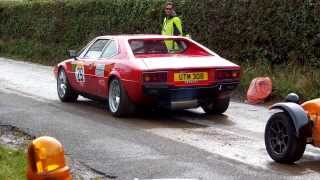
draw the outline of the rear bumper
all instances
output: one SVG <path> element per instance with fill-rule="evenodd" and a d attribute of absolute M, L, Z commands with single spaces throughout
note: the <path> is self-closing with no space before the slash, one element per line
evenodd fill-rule
<path fill-rule="evenodd" d="M 208 86 L 194 87 L 170 87 L 167 85 L 162 85 L 148 84 L 143 86 L 143 91 L 144 95 L 152 98 L 157 104 L 159 106 L 172 109 L 184 109 L 197 107 L 203 103 L 207 102 L 215 98 L 222 98 L 230 96 L 231 92 L 238 86 L 239 82 L 229 82 L 227 83 L 219 83 Z"/>

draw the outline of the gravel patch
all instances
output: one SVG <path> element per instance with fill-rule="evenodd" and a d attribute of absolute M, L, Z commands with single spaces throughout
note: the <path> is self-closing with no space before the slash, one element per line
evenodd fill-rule
<path fill-rule="evenodd" d="M 18 128 L 8 125 L 1 125 L 0 123 L 0 145 L 3 145 L 8 147 L 12 149 L 21 149 L 25 151 L 26 152 L 28 146 L 35 137 L 26 133 Z M 80 162 L 66 155 L 66 159 L 67 163 L 71 169 L 71 171 L 73 179 L 78 180 L 83 180 L 92 179 L 96 180 L 105 179 L 115 179 L 113 178 L 109 178 L 94 171 Z"/>

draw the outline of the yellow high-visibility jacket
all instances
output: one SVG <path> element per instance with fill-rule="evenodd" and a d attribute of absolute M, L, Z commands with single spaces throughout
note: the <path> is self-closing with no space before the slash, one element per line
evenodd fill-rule
<path fill-rule="evenodd" d="M 183 33 L 182 22 L 180 18 L 176 16 L 170 18 L 166 17 L 164 18 L 162 30 L 161 34 L 163 35 L 167 35 L 171 36 L 174 35 L 179 36 L 183 36 Z"/>
<path fill-rule="evenodd" d="M 183 36 L 183 33 L 182 22 L 180 18 L 176 16 L 172 17 L 169 17 L 171 18 L 165 17 L 164 19 L 161 34 L 163 35 L 174 36 L 172 35 L 179 36 Z M 166 40 L 165 43 L 169 51 L 174 50 L 178 50 L 178 45 L 171 40 Z"/>

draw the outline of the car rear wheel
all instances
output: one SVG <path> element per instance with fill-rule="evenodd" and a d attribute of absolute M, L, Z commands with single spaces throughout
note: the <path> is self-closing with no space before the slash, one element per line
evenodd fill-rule
<path fill-rule="evenodd" d="M 296 131 L 293 122 L 288 114 L 284 112 L 279 112 L 272 115 L 268 121 L 265 130 L 265 144 L 267 151 L 271 158 L 277 162 L 282 163 L 293 163 L 301 158 L 305 150 L 306 144 L 306 138 L 296 136 Z"/>
<path fill-rule="evenodd" d="M 202 105 L 201 106 L 206 113 L 209 114 L 221 114 L 225 112 L 228 108 L 229 107 L 230 99 L 229 97 L 221 99 L 216 99 L 211 102 L 207 103 L 206 103 Z"/>
<path fill-rule="evenodd" d="M 77 100 L 78 96 L 78 94 L 74 91 L 70 85 L 66 74 L 64 69 L 62 68 L 61 68 L 58 73 L 57 82 L 57 90 L 59 99 L 63 102 L 75 102 Z"/>
<path fill-rule="evenodd" d="M 126 116 L 132 113 L 133 113 L 134 109 L 135 109 L 134 105 L 130 100 L 122 84 L 119 79 L 115 78 L 113 79 L 112 79 L 109 85 L 109 90 L 108 103 L 110 112 L 115 116 L 118 117 Z"/>

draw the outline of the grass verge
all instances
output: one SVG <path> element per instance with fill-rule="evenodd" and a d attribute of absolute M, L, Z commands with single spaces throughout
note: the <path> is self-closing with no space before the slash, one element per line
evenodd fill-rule
<path fill-rule="evenodd" d="M 299 66 L 295 64 L 281 65 L 277 64 L 277 65 L 266 64 L 260 62 L 260 63 L 241 63 L 242 72 L 242 76 L 241 83 L 239 89 L 240 92 L 245 93 L 250 84 L 251 80 L 256 77 L 263 77 L 267 76 L 271 78 L 273 83 L 273 89 L 272 94 L 270 98 L 277 100 L 284 98 L 288 93 L 292 92 L 297 93 L 300 97 L 302 101 L 304 101 L 320 97 L 320 84 L 318 81 L 320 78 L 320 73 L 319 69 L 309 66 Z"/>
<path fill-rule="evenodd" d="M 23 150 L 16 150 L 10 149 L 2 145 L 0 145 L 0 179 L 5 180 L 24 180 L 26 175 L 26 156 Z"/>

